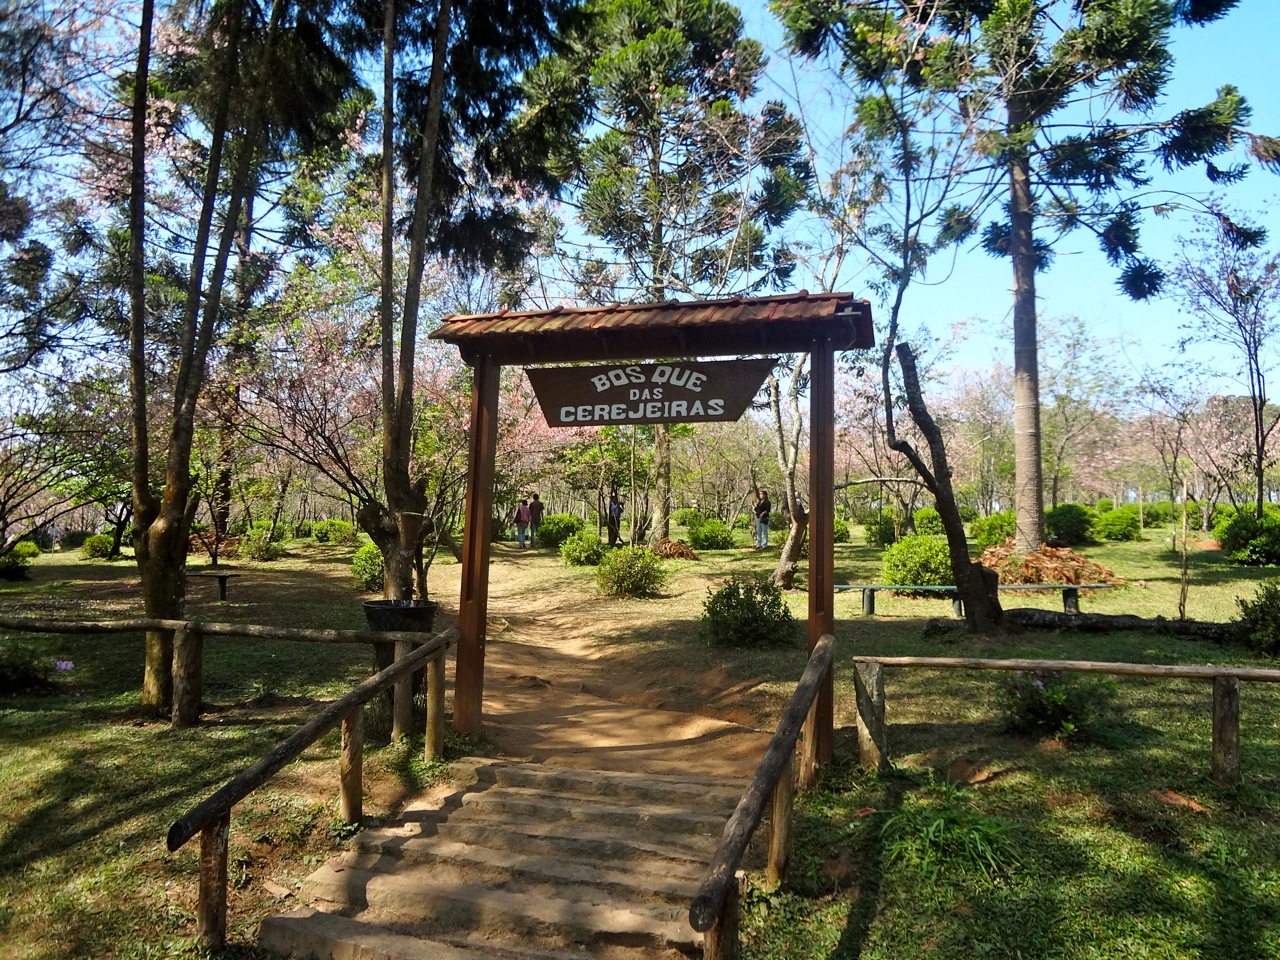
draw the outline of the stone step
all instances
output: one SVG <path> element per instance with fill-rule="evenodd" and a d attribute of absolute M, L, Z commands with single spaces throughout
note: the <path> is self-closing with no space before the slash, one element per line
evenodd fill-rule
<path fill-rule="evenodd" d="M 497 762 L 480 758 L 466 758 L 451 765 L 458 779 L 473 777 L 475 782 L 536 789 L 548 793 L 619 798 L 627 800 L 694 807 L 731 813 L 749 784 L 748 780 L 730 780 L 688 776 L 589 771 L 545 767 L 531 763 Z"/>
<path fill-rule="evenodd" d="M 688 925 L 687 904 L 643 903 L 573 884 L 513 883 L 498 887 L 472 882 L 454 882 L 461 877 L 440 870 L 439 865 L 401 864 L 393 874 L 364 868 L 365 864 L 330 864 L 313 874 L 303 885 L 301 898 L 331 905 L 344 912 L 365 909 L 426 925 L 429 936 L 438 937 L 441 932 L 478 933 L 498 939 L 532 940 L 538 948 L 614 943 L 647 948 L 674 947 L 693 950 L 702 938 Z"/>
<path fill-rule="evenodd" d="M 666 804 L 625 803 L 610 799 L 549 796 L 534 789 L 510 787 L 502 787 L 474 793 L 469 791 L 462 796 L 462 813 L 507 822 L 516 819 L 549 822 L 588 822 L 597 826 L 652 831 L 656 833 L 708 838 L 718 844 L 728 814 L 699 812 L 695 809 Z"/>
<path fill-rule="evenodd" d="M 527 856 L 564 856 L 571 859 L 609 863 L 632 870 L 684 877 L 701 877 L 719 842 L 719 836 L 656 836 L 642 831 L 627 831 L 614 827 L 596 828 L 588 823 L 547 823 L 543 822 L 505 823 L 445 818 L 436 821 L 420 820 L 397 826 L 366 829 L 358 835 L 355 842 L 358 848 L 411 859 L 420 845 L 430 846 L 435 840 L 488 846 Z"/>
<path fill-rule="evenodd" d="M 521 887 L 532 884 L 570 884 L 574 890 L 593 890 L 638 900 L 659 900 L 675 905 L 688 905 L 696 893 L 706 868 L 685 871 L 683 877 L 661 872 L 656 862 L 646 871 L 632 870 L 630 864 L 617 864 L 606 861 L 590 862 L 558 856 L 528 856 L 489 846 L 434 840 L 419 840 L 408 852 L 402 847 L 393 855 L 363 847 L 336 860 L 344 868 L 371 872 L 403 868 L 389 866 L 388 860 L 398 860 L 409 866 L 429 868 L 437 879 L 449 878 L 452 883 L 480 883 L 494 887 Z"/>
<path fill-rule="evenodd" d="M 540 949 L 517 943 L 465 938 L 433 939 L 403 927 L 327 913 L 310 908 L 300 908 L 287 914 L 268 917 L 261 922 L 258 938 L 258 948 L 299 960 L 584 960 L 584 950 Z"/>

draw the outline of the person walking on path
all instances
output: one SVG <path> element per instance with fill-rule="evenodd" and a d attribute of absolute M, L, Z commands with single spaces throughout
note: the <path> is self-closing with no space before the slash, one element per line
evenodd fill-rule
<path fill-rule="evenodd" d="M 758 499 L 754 508 L 756 548 L 758 550 L 766 549 L 769 544 L 769 521 L 771 510 L 771 504 L 766 490 L 761 488 L 758 492 Z"/>
<path fill-rule="evenodd" d="M 515 509 L 513 518 L 517 531 L 518 548 L 525 549 L 531 514 L 528 500 L 523 498 Z"/>
<path fill-rule="evenodd" d="M 623 512 L 623 506 L 619 501 L 616 493 L 611 493 L 607 510 L 608 542 L 609 547 L 619 546 L 620 538 L 620 522 Z"/>
<path fill-rule="evenodd" d="M 530 545 L 536 547 L 537 543 L 538 534 L 544 514 L 544 504 L 539 498 L 539 494 L 535 492 L 528 506 L 530 519 L 529 523 L 530 541 Z"/>

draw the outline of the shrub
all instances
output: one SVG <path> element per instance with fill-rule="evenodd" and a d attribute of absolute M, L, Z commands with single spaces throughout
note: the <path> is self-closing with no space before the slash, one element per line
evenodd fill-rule
<path fill-rule="evenodd" d="M 1015 732 L 1064 739 L 1086 731 L 1114 697 L 1116 686 L 1113 682 L 1090 680 L 1057 671 L 1017 672 L 1001 683 L 999 701 L 1005 716 L 1007 728 Z"/>
<path fill-rule="evenodd" d="M 851 542 L 851 537 L 849 527 L 846 521 L 839 517 L 834 517 L 833 539 L 833 543 L 843 544 Z"/>
<path fill-rule="evenodd" d="M 295 539 L 303 539 L 312 537 L 314 526 L 312 521 L 306 519 L 295 522 L 293 529 L 293 535 Z"/>
<path fill-rule="evenodd" d="M 111 535 L 105 534 L 95 534 L 86 538 L 81 546 L 82 555 L 86 559 L 104 559 L 110 556 L 114 541 Z"/>
<path fill-rule="evenodd" d="M 1144 526 L 1154 526 L 1169 525 L 1174 515 L 1172 503 L 1167 502 L 1142 504 L 1142 516 Z"/>
<path fill-rule="evenodd" d="M 720 550 L 733 548 L 734 544 L 732 533 L 722 521 L 714 518 L 707 518 L 701 524 L 689 529 L 689 545 L 696 550 Z"/>
<path fill-rule="evenodd" d="M 1093 530 L 1095 535 L 1103 540 L 1121 542 L 1140 540 L 1141 535 L 1141 525 L 1136 510 L 1128 508 L 1119 508 L 1100 514 L 1094 523 Z"/>
<path fill-rule="evenodd" d="M 614 596 L 633 596 L 640 597 L 657 595 L 666 584 L 667 576 L 660 558 L 645 548 L 627 546 L 606 551 L 606 555 L 597 568 L 597 584 L 603 593 Z"/>
<path fill-rule="evenodd" d="M 1236 563 L 1251 565 L 1267 565 L 1280 563 L 1280 514 L 1268 508 L 1261 519 L 1256 518 L 1253 513 L 1248 511 L 1227 513 L 1215 526 L 1214 535 L 1224 549 Z"/>
<path fill-rule="evenodd" d="M 940 514 L 935 507 L 924 507 L 913 513 L 913 518 L 916 534 L 921 535 L 944 535 L 945 531 Z"/>
<path fill-rule="evenodd" d="M 979 551 L 991 546 L 999 545 L 1016 536 L 1016 519 L 1014 511 L 1001 511 L 984 518 L 980 517 L 971 522 L 968 535 L 975 541 Z"/>
<path fill-rule="evenodd" d="M 559 552 L 561 557 L 568 566 L 598 566 L 608 549 L 594 531 L 581 530 L 571 535 L 560 545 Z"/>
<path fill-rule="evenodd" d="M 1094 510 L 1100 514 L 1107 512 L 1115 508 L 1114 501 L 1110 498 L 1100 498 L 1095 505 Z"/>
<path fill-rule="evenodd" d="M 770 514 L 768 525 L 770 531 L 780 531 L 789 529 L 789 522 L 786 517 L 781 511 L 774 509 Z M 750 527 L 750 522 L 754 519 L 753 516 L 748 516 L 748 530 Z"/>
<path fill-rule="evenodd" d="M 886 550 L 883 561 L 884 583 L 895 584 L 929 586 L 953 585 L 953 579 L 948 548 L 945 538 L 934 536 L 914 536 L 903 538 Z"/>
<path fill-rule="evenodd" d="M 1070 546 L 1078 545 L 1090 542 L 1093 528 L 1097 515 L 1094 510 L 1084 505 L 1066 503 L 1047 512 L 1045 517 L 1046 529 L 1050 536 Z"/>
<path fill-rule="evenodd" d="M 355 552 L 352 563 L 352 574 L 365 590 L 374 591 L 380 591 L 384 589 L 385 583 L 385 573 L 382 554 L 376 543 L 366 543 Z"/>
<path fill-rule="evenodd" d="M 901 522 L 896 510 L 884 510 L 869 516 L 863 525 L 867 542 L 872 547 L 886 548 L 895 543 L 899 535 Z"/>
<path fill-rule="evenodd" d="M 54 678 L 58 675 L 70 671 L 74 666 L 71 661 L 51 660 L 38 654 L 30 647 L 20 644 L 6 643 L 0 650 L 0 695 L 48 693 L 55 689 Z"/>
<path fill-rule="evenodd" d="M 1280 578 L 1270 578 L 1259 583 L 1257 591 L 1252 598 L 1237 598 L 1240 615 L 1232 624 L 1238 639 L 1256 653 L 1271 657 L 1280 657 Z"/>
<path fill-rule="evenodd" d="M 357 544 L 358 536 L 355 526 L 348 521 L 337 519 L 326 519 L 313 524 L 312 534 L 318 543 L 349 546 Z"/>
<path fill-rule="evenodd" d="M 39 547 L 33 542 L 25 540 L 15 544 L 11 550 L 0 556 L 0 580 L 10 581 L 28 579 L 30 575 L 29 568 L 32 563 L 41 553 Z"/>
<path fill-rule="evenodd" d="M 754 530 L 754 523 L 755 519 L 754 514 L 748 513 L 740 513 L 735 516 L 731 529 L 738 531 L 750 531 Z"/>
<path fill-rule="evenodd" d="M 583 519 L 575 515 L 561 513 L 546 515 L 539 527 L 537 535 L 538 545 L 545 548 L 558 549 L 564 541 L 574 534 L 584 529 L 586 525 Z"/>
<path fill-rule="evenodd" d="M 687 507 L 676 510 L 672 515 L 671 520 L 674 524 L 691 529 L 697 526 L 705 520 L 705 516 L 697 507 Z"/>
<path fill-rule="evenodd" d="M 244 560 L 263 562 L 268 562 L 279 558 L 283 552 L 272 538 L 269 526 L 265 523 L 255 525 L 243 534 L 239 540 L 237 557 Z"/>
<path fill-rule="evenodd" d="M 82 530 L 76 530 L 65 533 L 61 541 L 63 549 L 67 550 L 80 548 L 88 538 L 92 535 L 90 531 Z"/>
<path fill-rule="evenodd" d="M 778 586 L 769 582 L 766 577 L 734 576 L 715 592 L 709 588 L 698 628 L 700 638 L 712 645 L 738 647 L 786 644 L 794 637 L 795 623 Z"/>

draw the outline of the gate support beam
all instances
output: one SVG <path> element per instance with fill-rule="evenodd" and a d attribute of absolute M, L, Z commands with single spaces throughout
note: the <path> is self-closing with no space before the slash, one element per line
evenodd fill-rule
<path fill-rule="evenodd" d="M 458 625 L 453 726 L 458 733 L 477 733 L 481 730 L 486 624 L 491 549 L 493 493 L 497 436 L 500 366 L 488 353 L 477 354 L 473 364 L 471 430 L 468 442 L 468 468 L 464 520 L 463 551 Z"/>
<path fill-rule="evenodd" d="M 814 339 L 810 355 L 811 372 L 810 391 L 810 465 L 808 619 L 808 650 L 813 650 L 821 636 L 834 633 L 834 351 L 830 338 Z M 834 756 L 834 720 L 833 667 L 829 667 L 821 686 L 807 725 L 812 727 L 806 733 L 812 737 L 818 763 L 829 764 Z"/>

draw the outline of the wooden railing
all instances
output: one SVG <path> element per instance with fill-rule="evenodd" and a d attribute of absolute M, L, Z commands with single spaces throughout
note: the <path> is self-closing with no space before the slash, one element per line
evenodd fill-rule
<path fill-rule="evenodd" d="M 453 627 L 396 660 L 392 665 L 357 686 L 351 693 L 331 704 L 264 756 L 173 823 L 167 835 L 167 848 L 174 852 L 199 832 L 201 836 L 197 935 L 208 948 L 219 951 L 226 943 L 226 900 L 230 818 L 232 807 L 255 790 L 327 732 L 342 723 L 340 770 L 340 816 L 350 824 L 362 820 L 363 740 L 363 705 L 421 667 L 427 666 L 427 718 L 426 755 L 428 760 L 443 756 L 444 677 L 443 656 L 458 634 Z M 384 642 L 387 636 L 421 638 L 422 634 L 372 634 Z"/>
<path fill-rule="evenodd" d="M 230 813 L 233 807 L 334 727 L 342 725 L 339 767 L 339 814 L 346 823 L 359 823 L 363 816 L 363 705 L 391 687 L 396 687 L 393 738 L 407 734 L 412 710 L 411 690 L 412 674 L 426 667 L 426 760 L 443 758 L 445 699 L 444 654 L 457 638 L 456 627 L 435 634 L 360 630 L 315 630 L 147 618 L 105 621 L 69 621 L 0 617 L 0 628 L 25 631 L 82 634 L 168 630 L 174 632 L 174 723 L 181 726 L 195 721 L 195 713 L 179 722 L 178 691 L 183 684 L 188 703 L 200 686 L 202 637 L 225 636 L 326 643 L 395 644 L 396 659 L 390 666 L 356 686 L 351 693 L 323 708 L 317 715 L 255 763 L 174 822 L 167 835 L 168 850 L 175 851 L 200 832 L 201 838 L 197 935 L 205 945 L 216 952 L 225 946 Z"/>
<path fill-rule="evenodd" d="M 1143 664 L 1090 661 L 918 657 L 854 656 L 857 695 L 859 759 L 864 767 L 879 768 L 887 764 L 883 667 L 931 668 L 1039 672 L 1049 671 L 1095 673 L 1117 676 L 1136 676 L 1210 680 L 1213 684 L 1211 770 L 1214 780 L 1221 784 L 1235 784 L 1241 781 L 1239 718 L 1239 689 L 1241 681 L 1280 683 L 1280 670 L 1241 667 Z"/>
<path fill-rule="evenodd" d="M 771 800 L 768 864 L 768 877 L 779 883 L 785 878 L 790 861 L 792 812 L 796 772 L 796 744 L 812 712 L 821 683 L 833 663 L 835 637 L 824 634 L 812 650 L 806 668 L 747 789 L 725 827 L 722 840 L 690 908 L 690 925 L 704 935 L 704 960 L 731 960 L 738 956 L 739 864 L 763 816 L 766 800 Z M 816 739 L 806 735 L 802 747 L 800 786 L 811 787 L 816 774 Z"/>

